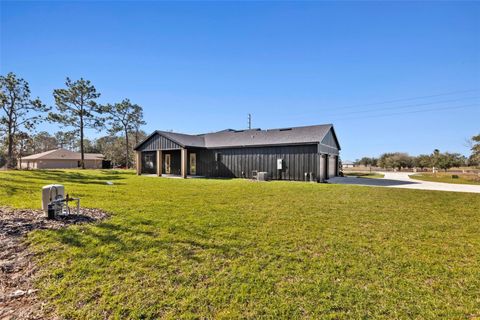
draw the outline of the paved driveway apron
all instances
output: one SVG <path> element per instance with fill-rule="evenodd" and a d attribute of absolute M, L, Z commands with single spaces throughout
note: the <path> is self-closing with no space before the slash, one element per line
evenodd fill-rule
<path fill-rule="evenodd" d="M 408 176 L 414 174 L 410 172 L 384 172 L 385 176 L 383 179 L 375 179 L 351 177 L 337 177 L 329 179 L 329 183 L 340 184 L 349 184 L 371 186 L 376 186 L 398 188 L 400 188 L 446 191 L 457 192 L 463 192 L 480 193 L 480 185 L 454 184 L 436 182 L 432 182 L 412 179 Z"/>

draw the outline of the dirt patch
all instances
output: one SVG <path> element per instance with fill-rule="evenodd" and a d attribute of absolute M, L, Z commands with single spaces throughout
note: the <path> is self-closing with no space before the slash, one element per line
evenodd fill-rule
<path fill-rule="evenodd" d="M 41 229 L 60 229 L 72 224 L 90 223 L 107 218 L 107 214 L 101 210 L 84 208 L 80 210 L 80 215 L 70 215 L 52 220 L 48 220 L 42 210 L 15 209 L 0 207 L 0 319 L 44 319 L 45 306 L 37 297 L 33 281 L 35 273 L 37 269 L 33 261 L 33 255 L 28 249 L 25 238 L 29 231 Z"/>

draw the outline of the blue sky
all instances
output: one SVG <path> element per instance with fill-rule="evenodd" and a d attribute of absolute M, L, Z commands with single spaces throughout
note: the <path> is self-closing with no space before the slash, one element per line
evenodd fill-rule
<path fill-rule="evenodd" d="M 210 132 L 227 128 L 246 128 L 248 112 L 253 114 L 253 127 L 272 128 L 327 123 L 334 123 L 342 148 L 342 159 L 353 160 L 365 155 L 375 156 L 388 151 L 403 151 L 413 154 L 428 153 L 435 149 L 469 154 L 464 139 L 480 132 L 480 3 L 470 2 L 151 2 L 36 2 L 2 1 L 0 5 L 0 70 L 2 74 L 12 71 L 29 81 L 34 95 L 53 106 L 52 89 L 63 87 L 65 77 L 90 79 L 102 94 L 99 103 L 114 102 L 127 98 L 143 106 L 148 124 L 143 128 L 148 132 L 157 129 L 194 133 Z M 58 130 L 56 125 L 43 124 L 39 129 Z M 90 131 L 90 136 L 100 135 Z"/>

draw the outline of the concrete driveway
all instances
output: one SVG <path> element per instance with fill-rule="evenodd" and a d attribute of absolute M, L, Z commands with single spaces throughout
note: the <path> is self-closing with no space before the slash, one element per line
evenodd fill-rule
<path fill-rule="evenodd" d="M 379 179 L 362 178 L 352 177 L 336 177 L 328 180 L 329 183 L 340 184 L 348 184 L 370 186 L 374 186 L 400 188 L 446 191 L 457 192 L 461 192 L 480 193 L 480 185 L 453 184 L 445 183 L 424 181 L 412 179 L 408 176 L 414 174 L 410 172 L 379 172 L 384 174 L 386 177 Z"/>

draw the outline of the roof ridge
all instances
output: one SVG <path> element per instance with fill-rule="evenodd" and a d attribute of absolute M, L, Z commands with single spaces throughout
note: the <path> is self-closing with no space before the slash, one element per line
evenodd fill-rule
<path fill-rule="evenodd" d="M 328 126 L 332 127 L 334 125 L 331 123 L 326 123 L 328 124 L 307 125 L 301 126 L 297 126 L 274 128 L 260 129 L 262 128 L 240 129 L 235 129 L 229 128 L 218 131 L 201 133 L 194 134 L 178 132 L 174 131 L 156 130 L 155 131 L 155 132 L 171 134 L 176 134 L 196 137 L 202 137 L 208 135 L 222 133 L 236 132 L 259 131 L 265 132 L 269 131 L 273 131 L 287 129 L 297 129 L 315 127 L 321 127 Z"/>
<path fill-rule="evenodd" d="M 46 157 L 60 151 L 61 153 L 66 154 L 70 154 L 70 156 L 76 155 L 74 156 L 80 155 L 80 152 L 78 152 L 63 148 L 55 148 L 57 149 L 53 149 L 39 153 L 33 154 L 23 157 L 22 158 L 22 159 L 27 160 L 34 160 L 43 159 L 47 160 L 53 158 L 44 158 Z M 84 155 L 92 156 L 96 157 L 105 156 L 101 153 L 84 153 Z"/>
<path fill-rule="evenodd" d="M 259 128 L 239 130 L 229 129 L 213 132 L 201 134 L 192 134 L 168 131 L 157 130 L 146 138 L 134 148 L 139 149 L 142 145 L 156 134 L 161 135 L 183 147 L 202 147 L 209 148 L 233 146 L 265 145 L 311 143 L 320 143 L 329 130 L 333 130 L 333 124 L 320 124 L 314 125 L 268 129 L 263 130 Z"/>

